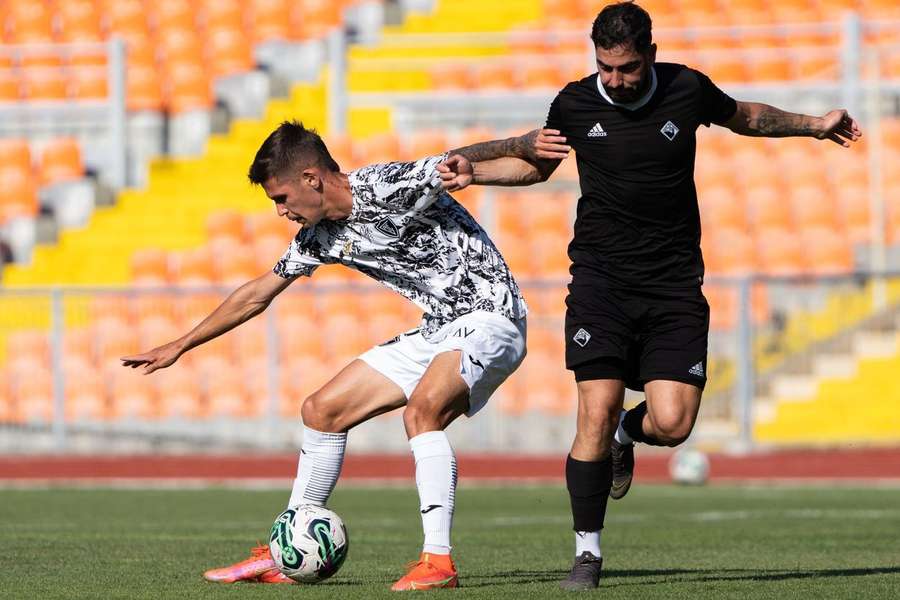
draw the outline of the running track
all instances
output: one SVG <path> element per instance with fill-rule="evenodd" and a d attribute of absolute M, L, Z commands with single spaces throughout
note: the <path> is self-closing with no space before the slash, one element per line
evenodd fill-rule
<path fill-rule="evenodd" d="M 292 479 L 296 472 L 297 456 L 292 454 L 252 455 L 109 456 L 19 455 L 0 456 L 0 483 L 51 481 L 88 481 L 97 482 L 126 480 L 175 482 L 183 480 L 252 482 L 256 480 Z M 709 455 L 711 481 L 736 481 L 900 480 L 900 447 L 895 448 L 785 451 L 735 456 L 716 454 Z M 564 473 L 564 456 L 495 455 L 473 455 L 458 456 L 460 480 L 527 481 L 562 480 Z M 350 455 L 345 460 L 341 480 L 370 481 L 413 481 L 414 465 L 409 455 Z M 668 453 L 644 452 L 637 452 L 636 480 L 643 482 L 668 482 Z"/>

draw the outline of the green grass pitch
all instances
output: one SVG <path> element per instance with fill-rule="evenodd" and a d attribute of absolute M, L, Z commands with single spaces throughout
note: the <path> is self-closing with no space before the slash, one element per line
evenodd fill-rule
<path fill-rule="evenodd" d="M 243 558 L 256 540 L 264 540 L 272 520 L 281 510 L 288 491 L 206 490 L 0 490 L 0 598 L 15 598 L 185 598 L 318 598 L 341 599 L 395 597 L 387 588 L 401 574 L 405 562 L 418 555 L 421 533 L 414 488 L 364 488 L 339 485 L 330 506 L 345 518 L 351 537 L 349 558 L 336 578 L 317 586 L 225 585 L 203 582 L 201 571 Z M 603 542 L 606 563 L 601 588 L 593 594 L 611 599 L 806 598 L 839 598 L 892 599 L 900 597 L 900 488 L 724 487 L 687 488 L 637 485 L 625 500 L 611 502 Z M 458 490 L 454 542 L 462 589 L 427 592 L 440 597 L 513 599 L 571 597 L 556 586 L 571 563 L 573 545 L 564 486 L 524 487 L 463 487 Z"/>

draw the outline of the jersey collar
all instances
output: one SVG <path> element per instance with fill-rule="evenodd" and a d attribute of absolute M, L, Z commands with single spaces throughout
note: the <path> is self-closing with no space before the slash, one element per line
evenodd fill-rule
<path fill-rule="evenodd" d="M 600 76 L 598 72 L 597 79 L 596 78 L 598 91 L 605 100 L 612 105 L 624 108 L 633 111 L 638 109 L 647 104 L 655 92 L 657 87 L 657 77 L 654 65 L 651 68 L 651 85 L 649 90 L 642 98 L 630 103 L 618 103 L 614 101 L 609 97 L 602 84 Z"/>

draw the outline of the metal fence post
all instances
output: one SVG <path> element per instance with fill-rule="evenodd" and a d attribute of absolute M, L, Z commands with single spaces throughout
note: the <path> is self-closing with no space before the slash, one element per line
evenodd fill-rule
<path fill-rule="evenodd" d="M 279 360 L 279 334 L 275 307 L 271 305 L 266 313 L 266 361 L 267 369 L 265 375 L 268 381 L 269 394 L 267 400 L 266 419 L 268 432 L 268 446 L 273 447 L 278 445 L 277 429 L 279 420 L 280 383 Z"/>
<path fill-rule="evenodd" d="M 108 52 L 109 58 L 108 69 L 109 91 L 108 99 L 109 108 L 111 184 L 117 189 L 125 187 L 127 183 L 127 155 L 126 92 L 125 67 L 126 63 L 125 46 L 124 41 L 118 38 L 113 38 L 108 43 Z"/>
<path fill-rule="evenodd" d="M 841 55 L 842 99 L 844 107 L 852 114 L 858 115 L 860 107 L 860 95 L 861 84 L 860 80 L 862 44 L 862 26 L 859 14 L 854 12 L 848 12 L 844 14 L 842 23 L 843 35 L 843 43 Z"/>
<path fill-rule="evenodd" d="M 738 286 L 737 374 L 737 385 L 735 397 L 734 413 L 738 419 L 739 437 L 736 450 L 747 451 L 752 448 L 753 400 L 755 392 L 752 320 L 752 299 L 751 295 L 753 280 L 752 276 L 739 279 Z"/>
<path fill-rule="evenodd" d="M 53 416 L 52 431 L 55 447 L 61 451 L 67 447 L 67 436 L 65 418 L 65 375 L 62 367 L 63 357 L 64 317 L 63 292 L 58 288 L 54 288 L 51 292 L 51 313 L 50 317 L 51 325 L 51 368 L 53 387 Z"/>
<path fill-rule="evenodd" d="M 346 132 L 347 128 L 348 95 L 346 83 L 347 61 L 347 52 L 346 35 L 342 28 L 336 28 L 327 38 L 327 51 L 329 66 L 328 97 L 328 111 L 327 120 L 329 135 L 342 134 Z"/>

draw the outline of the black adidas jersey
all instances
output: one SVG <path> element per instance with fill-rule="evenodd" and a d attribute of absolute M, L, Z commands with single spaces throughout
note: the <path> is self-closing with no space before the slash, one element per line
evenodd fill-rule
<path fill-rule="evenodd" d="M 580 281 L 593 281 L 612 287 L 675 288 L 694 287 L 702 284 L 703 264 L 700 248 L 700 221 L 693 174 L 696 148 L 695 132 L 700 125 L 722 124 L 734 115 L 737 103 L 713 84 L 706 75 L 682 65 L 658 62 L 654 67 L 653 87 L 645 98 L 630 105 L 614 105 L 601 90 L 597 74 L 567 85 L 555 98 L 549 111 L 546 127 L 560 130 L 575 151 L 582 195 L 578 204 L 574 237 L 569 247 L 573 276 Z"/>

